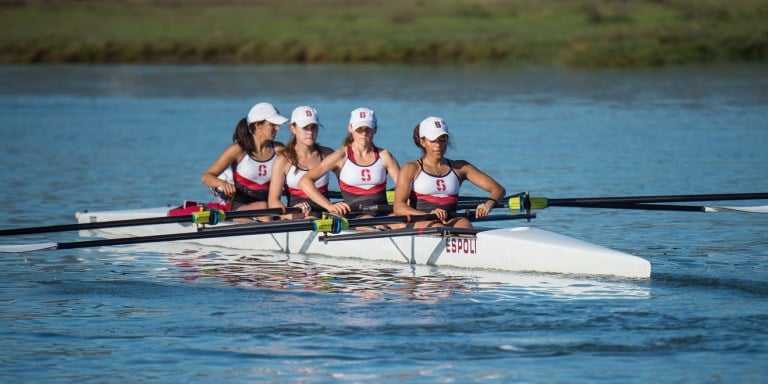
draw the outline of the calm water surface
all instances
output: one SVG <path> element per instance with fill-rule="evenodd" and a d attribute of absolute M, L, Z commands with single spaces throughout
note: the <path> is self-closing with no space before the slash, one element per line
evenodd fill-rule
<path fill-rule="evenodd" d="M 759 383 L 768 381 L 768 215 L 735 213 L 710 214 L 565 208 L 547 208 L 530 224 L 645 257 L 654 265 L 651 280 L 623 280 L 426 268 L 196 248 L 182 249 L 165 244 L 7 254 L 0 256 L 0 373 L 4 382 L 518 382 L 630 382 Z M 420 155 L 410 139 L 411 128 L 430 114 L 445 117 L 454 137 L 449 157 L 468 159 L 496 177 L 510 193 L 524 190 L 547 197 L 752 192 L 768 192 L 768 67 L 682 68 L 643 72 L 577 72 L 551 68 L 429 68 L 345 66 L 194 66 L 0 67 L 0 167 L 4 170 L 0 201 L 5 213 L 0 228 L 72 223 L 75 211 L 150 207 L 210 198 L 198 178 L 229 142 L 234 125 L 256 101 L 271 101 L 287 115 L 294 106 L 309 104 L 321 111 L 321 143 L 335 147 L 343 140 L 349 110 L 368 105 L 380 115 L 376 143 L 391 150 L 402 163 Z M 77 240 L 76 232 L 0 238 L 0 244 Z M 480 193 L 466 185 L 462 194 Z M 285 128 L 277 138 L 287 140 Z"/>

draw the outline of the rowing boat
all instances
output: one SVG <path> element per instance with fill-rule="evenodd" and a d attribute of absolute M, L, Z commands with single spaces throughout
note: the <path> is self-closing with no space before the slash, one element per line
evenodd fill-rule
<path fill-rule="evenodd" d="M 182 241 L 193 244 L 251 251 L 291 254 L 316 255 L 359 260 L 404 262 L 414 265 L 439 266 L 521 272 L 535 272 L 582 275 L 606 275 L 635 278 L 649 278 L 651 271 L 650 263 L 642 258 L 545 230 L 524 226 L 501 228 L 442 228 L 408 229 L 373 232 L 348 230 L 374 225 L 438 219 L 436 215 L 426 214 L 420 217 L 402 216 L 389 216 L 366 219 L 348 219 L 333 217 L 313 220 L 279 221 L 264 223 L 235 224 L 225 219 L 248 218 L 285 213 L 285 210 L 270 209 L 230 212 L 193 206 L 194 213 L 187 213 L 187 202 L 182 208 L 186 214 L 166 216 L 167 208 L 76 213 L 77 224 L 1 229 L 0 236 L 79 230 L 81 236 L 107 238 L 63 243 L 46 242 L 34 244 L 0 245 L 0 253 L 34 252 L 49 249 L 65 249 L 164 242 L 176 243 Z M 560 198 L 532 197 L 526 192 L 511 195 L 508 200 L 495 206 L 526 213 L 487 216 L 479 220 L 510 220 L 536 217 L 531 211 L 553 206 L 610 209 L 655 210 L 695 212 L 739 212 L 768 213 L 768 206 L 738 207 L 734 206 L 720 207 L 665 204 L 674 202 L 741 200 L 768 200 L 767 192 L 685 195 L 624 196 L 587 198 Z M 468 218 L 474 217 L 470 207 L 478 201 L 485 202 L 486 198 L 465 196 L 461 208 Z"/>
<path fill-rule="evenodd" d="M 33 244 L 0 245 L 0 253 L 34 252 L 49 249 L 66 249 L 166 242 L 192 244 L 260 252 L 322 256 L 359 260 L 403 262 L 414 265 L 441 266 L 503 271 L 552 273 L 579 275 L 605 275 L 635 278 L 650 278 L 651 267 L 648 261 L 636 256 L 552 232 L 527 226 L 500 228 L 432 228 L 391 230 L 378 232 L 353 231 L 349 229 L 383 224 L 438 219 L 433 213 L 419 216 L 388 216 L 365 219 L 347 219 L 336 217 L 311 220 L 277 221 L 262 223 L 235 224 L 226 219 L 249 218 L 286 213 L 286 209 L 270 209 L 230 212 L 193 206 L 193 213 L 188 213 L 186 201 L 181 215 L 166 215 L 168 208 L 83 212 L 75 214 L 78 223 L 19 228 L 0 229 L 0 236 L 6 236 L 78 230 L 83 237 L 102 237 L 106 239 L 57 243 L 49 242 Z M 768 200 L 767 192 L 685 195 L 626 196 L 586 198 L 560 198 L 532 197 L 526 192 L 510 195 L 508 200 L 495 206 L 526 213 L 491 215 L 478 220 L 484 221 L 499 220 L 530 219 L 537 216 L 530 211 L 555 206 L 606 209 L 655 210 L 696 212 L 737 212 L 768 213 L 768 206 L 739 207 L 735 206 L 722 207 L 666 204 L 672 202 L 740 200 Z M 487 198 L 464 196 L 461 209 L 468 218 L 474 217 L 469 207 Z M 293 214 L 299 208 L 286 208 Z"/>
<path fill-rule="evenodd" d="M 243 228 L 237 236 L 217 236 L 218 226 L 201 229 L 211 234 L 183 241 L 196 244 L 260 252 L 279 252 L 392 262 L 402 262 L 420 265 L 446 266 L 522 272 L 535 272 L 582 275 L 604 275 L 634 278 L 649 278 L 651 270 L 650 263 L 643 258 L 531 226 L 519 226 L 492 229 L 478 228 L 470 232 L 446 229 L 434 230 L 430 233 L 416 233 L 412 231 L 388 231 L 372 233 L 347 229 L 336 235 L 325 235 L 321 232 L 306 230 L 247 234 L 249 224 L 225 224 L 224 229 Z M 190 223 L 168 223 L 151 225 L 103 228 L 80 231 L 80 236 L 114 238 L 167 235 L 202 231 L 197 225 Z M 168 208 L 151 209 L 78 212 L 76 216 L 78 223 L 93 223 L 164 216 Z"/>

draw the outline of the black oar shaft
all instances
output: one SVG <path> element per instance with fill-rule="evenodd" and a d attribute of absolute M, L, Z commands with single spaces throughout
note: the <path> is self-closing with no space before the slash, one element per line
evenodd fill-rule
<path fill-rule="evenodd" d="M 195 221 L 193 213 L 188 215 L 153 217 L 121 220 L 68 224 L 34 227 L 8 229 L 0 230 L 0 236 L 4 236 L 58 232 L 119 227 L 174 223 L 192 223 Z M 226 219 L 245 218 L 274 215 L 280 215 L 286 213 L 299 213 L 301 209 L 292 207 L 287 209 L 277 208 L 225 212 Z"/>
<path fill-rule="evenodd" d="M 633 203 L 652 203 L 675 202 L 712 201 L 737 200 L 753 200 L 768 199 L 768 193 L 763 192 L 761 193 L 741 193 L 719 194 L 700 194 L 678 195 L 633 196 L 603 197 L 579 198 L 553 198 L 547 199 L 547 205 L 552 206 L 562 206 L 565 204 L 592 204 Z"/>
<path fill-rule="evenodd" d="M 323 241 L 333 241 L 374 238 L 405 236 L 425 234 L 443 233 L 454 234 L 474 234 L 490 229 L 488 228 L 459 228 L 440 226 L 432 226 L 434 227 L 412 228 L 407 228 L 374 232 L 368 232 L 350 233 L 339 235 L 328 235 L 320 236 L 319 239 Z M 504 215 L 501 214 L 497 215 L 492 215 L 479 219 L 473 219 L 473 222 L 477 222 L 501 220 L 532 219 L 537 216 L 534 214 L 526 214 Z"/>
<path fill-rule="evenodd" d="M 68 249 L 120 245 L 196 239 L 226 237 L 287 232 L 310 231 L 315 229 L 314 219 L 299 222 L 291 221 L 280 221 L 261 223 L 238 225 L 234 228 L 218 228 L 209 230 L 193 232 L 108 239 L 103 239 L 58 243 L 55 249 Z M 392 223 L 416 221 L 437 220 L 437 216 L 433 214 L 405 216 L 386 216 L 370 218 L 354 219 L 348 220 L 348 227 L 369 226 Z"/>
<path fill-rule="evenodd" d="M 671 211 L 705 212 L 705 207 L 701 206 L 685 205 L 672 205 L 658 204 L 636 203 L 562 203 L 557 206 L 564 207 L 573 207 L 594 208 L 617 209 L 646 210 Z"/>
<path fill-rule="evenodd" d="M 401 236 L 408 236 L 432 234 L 450 234 L 454 235 L 463 234 L 476 234 L 490 229 L 486 228 L 461 228 L 443 227 L 438 227 L 412 228 L 399 229 L 376 232 L 366 232 L 350 233 L 339 235 L 322 235 L 318 239 L 326 242 L 335 241 L 352 240 L 396 237 Z"/>
<path fill-rule="evenodd" d="M 157 235 L 109 239 L 102 239 L 60 243 L 57 244 L 57 249 L 68 249 L 133 244 L 198 239 L 205 238 L 226 237 L 265 233 L 266 232 L 300 231 L 305 230 L 312 230 L 314 225 L 310 222 L 306 222 L 304 226 L 297 226 L 298 223 L 286 223 L 284 228 L 279 225 L 272 226 L 267 231 L 250 228 L 239 228 L 225 229 L 213 231 L 202 231 Z"/>

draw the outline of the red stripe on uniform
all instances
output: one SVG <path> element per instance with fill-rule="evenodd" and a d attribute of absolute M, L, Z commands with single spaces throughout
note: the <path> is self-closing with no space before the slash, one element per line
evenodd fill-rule
<path fill-rule="evenodd" d="M 458 199 L 458 195 L 440 196 L 428 195 L 424 194 L 414 193 L 417 200 L 423 200 L 432 203 L 440 205 L 448 205 L 452 204 L 457 203 Z"/>
<path fill-rule="evenodd" d="M 238 173 L 234 173 L 234 177 L 235 181 L 249 189 L 254 191 L 267 190 L 269 189 L 269 182 L 262 184 L 253 181 L 244 177 Z"/>
<path fill-rule="evenodd" d="M 309 198 L 303 190 L 289 187 L 287 187 L 288 191 L 291 196 L 294 196 L 302 198 Z M 326 193 L 328 189 L 327 185 L 325 186 L 319 187 L 318 189 L 320 193 L 324 194 Z"/>
<path fill-rule="evenodd" d="M 386 190 L 386 183 L 387 182 L 372 186 L 369 188 L 363 188 L 346 184 L 342 181 L 339 181 L 339 186 L 342 191 L 355 195 L 371 195 L 379 193 Z"/>

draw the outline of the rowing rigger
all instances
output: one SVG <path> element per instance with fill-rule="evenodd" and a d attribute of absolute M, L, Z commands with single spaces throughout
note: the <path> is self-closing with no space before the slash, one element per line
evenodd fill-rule
<path fill-rule="evenodd" d="M 361 226 L 372 226 L 390 223 L 435 219 L 434 214 L 420 217 L 389 216 L 348 220 L 346 229 L 332 230 L 333 224 L 321 224 L 316 221 L 233 224 L 201 230 L 189 223 L 170 223 L 142 226 L 112 227 L 80 231 L 81 236 L 98 236 L 107 238 L 66 243 L 46 243 L 12 246 L 0 246 L 0 252 L 25 252 L 46 249 L 64 249 L 166 241 L 182 242 L 189 245 L 256 251 L 279 252 L 438 266 L 585 275 L 606 275 L 635 278 L 649 278 L 651 267 L 647 260 L 622 252 L 545 230 L 529 227 L 493 228 L 474 228 L 468 231 L 448 228 L 419 230 L 409 233 L 392 233 L 388 236 L 382 236 L 383 232 L 363 232 L 350 230 Z M 78 222 L 92 222 L 122 220 L 162 215 L 166 208 L 154 209 L 78 213 Z M 536 216 L 527 214 L 498 214 L 479 221 L 529 219 Z M 344 236 L 356 235 L 355 240 L 342 241 Z"/>

